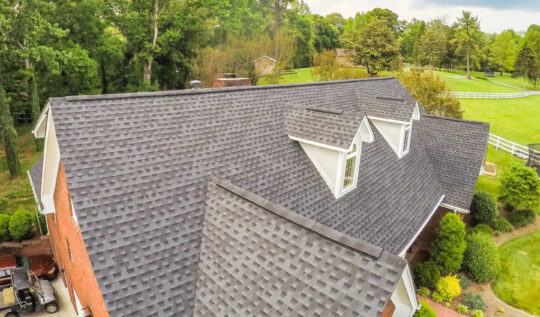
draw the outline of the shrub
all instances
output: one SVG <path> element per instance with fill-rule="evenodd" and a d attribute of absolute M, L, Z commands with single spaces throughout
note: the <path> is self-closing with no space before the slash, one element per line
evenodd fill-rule
<path fill-rule="evenodd" d="M 477 232 L 486 234 L 490 236 L 492 236 L 493 232 L 491 228 L 487 225 L 482 223 L 477 225 L 468 232 L 470 234 L 475 233 Z"/>
<path fill-rule="evenodd" d="M 435 312 L 427 303 L 423 301 L 419 301 L 419 303 L 421 307 L 418 311 L 416 311 L 413 317 L 435 317 L 437 316 Z"/>
<path fill-rule="evenodd" d="M 461 305 L 461 303 L 458 307 L 457 311 L 461 314 L 466 314 L 468 311 L 468 307 L 464 305 Z"/>
<path fill-rule="evenodd" d="M 463 263 L 463 267 L 468 276 L 480 283 L 488 282 L 496 276 L 500 267 L 500 257 L 498 249 L 489 236 L 481 233 L 474 233 L 467 236 L 467 248 L 464 254 Z"/>
<path fill-rule="evenodd" d="M 460 286 L 462 289 L 466 289 L 471 286 L 472 282 L 472 281 L 465 276 L 464 276 L 460 278 Z"/>
<path fill-rule="evenodd" d="M 442 295 L 437 292 L 434 292 L 432 296 L 432 298 L 434 302 L 439 303 L 443 301 L 444 300 L 442 296 Z"/>
<path fill-rule="evenodd" d="M 439 266 L 441 274 L 449 274 L 457 271 L 461 267 L 463 255 L 466 247 L 465 236 L 465 225 L 456 214 L 448 213 L 442 219 L 439 225 L 437 237 L 433 243 L 430 254 L 430 260 Z"/>
<path fill-rule="evenodd" d="M 479 310 L 476 310 L 472 312 L 472 317 L 483 317 L 483 312 Z"/>
<path fill-rule="evenodd" d="M 500 216 L 496 216 L 492 224 L 493 228 L 497 231 L 504 232 L 511 232 L 514 228 L 506 219 Z"/>
<path fill-rule="evenodd" d="M 461 300 L 462 304 L 466 305 L 468 307 L 473 310 L 484 310 L 486 306 L 486 305 L 481 295 L 474 293 L 468 293 L 464 294 Z"/>
<path fill-rule="evenodd" d="M 9 224 L 9 231 L 12 238 L 16 240 L 21 240 L 29 236 L 31 227 L 31 218 L 28 212 L 24 210 L 19 210 L 12 215 Z"/>
<path fill-rule="evenodd" d="M 420 287 L 418 290 L 418 294 L 421 296 L 425 297 L 429 297 L 430 294 L 430 290 L 428 288 L 424 287 Z"/>
<path fill-rule="evenodd" d="M 435 289 L 440 278 L 440 270 L 438 266 L 434 263 L 430 261 L 425 261 L 427 262 L 421 263 L 416 265 L 414 272 L 415 282 L 418 287 L 425 287 L 431 289 Z"/>
<path fill-rule="evenodd" d="M 497 206 L 495 198 L 491 194 L 484 192 L 476 192 L 473 197 L 471 208 L 471 215 L 475 223 L 479 223 L 486 224 L 491 222 L 497 214 Z"/>
<path fill-rule="evenodd" d="M 0 214 L 0 243 L 3 242 L 11 240 L 11 236 L 9 230 L 9 228 L 10 216 L 6 214 Z"/>
<path fill-rule="evenodd" d="M 506 210 L 508 212 L 512 212 L 516 209 L 515 206 L 509 203 L 504 203 L 503 206 L 504 210 Z"/>
<path fill-rule="evenodd" d="M 450 302 L 455 298 L 461 293 L 461 289 L 459 283 L 459 279 L 454 275 L 450 275 L 440 279 L 437 285 L 437 289 L 436 293 L 441 296 L 442 300 Z"/>
<path fill-rule="evenodd" d="M 521 209 L 523 210 L 518 210 L 514 212 L 508 216 L 508 219 L 512 225 L 516 228 L 520 228 L 525 226 L 531 223 L 535 220 L 536 215 L 535 212 L 529 209 Z"/>
<path fill-rule="evenodd" d="M 515 162 L 501 175 L 500 181 L 499 194 L 499 200 L 506 204 L 511 204 L 517 207 L 533 208 L 538 205 L 540 198 L 540 181 L 536 172 L 533 168 L 523 166 L 522 164 Z"/>
<path fill-rule="evenodd" d="M 38 223 L 41 229 L 41 231 L 43 234 L 47 234 L 48 230 L 47 225 L 46 218 L 44 214 L 38 211 L 37 216 Z"/>

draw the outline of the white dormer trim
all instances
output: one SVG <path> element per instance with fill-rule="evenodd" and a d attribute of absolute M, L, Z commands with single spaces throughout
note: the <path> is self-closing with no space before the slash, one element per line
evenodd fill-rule
<path fill-rule="evenodd" d="M 296 141 L 300 143 L 304 143 L 319 147 L 324 148 L 335 151 L 342 152 L 346 152 L 349 150 L 329 145 L 323 143 L 315 142 L 317 141 L 312 141 L 305 139 L 292 136 L 289 136 L 290 139 Z"/>
<path fill-rule="evenodd" d="M 412 119 L 409 124 L 403 125 L 402 124 L 401 131 L 400 141 L 399 158 L 400 158 L 404 156 L 409 153 L 411 140 L 412 132 Z"/>
<path fill-rule="evenodd" d="M 412 119 L 415 120 L 420 120 L 420 116 L 419 105 L 417 101 L 413 110 Z"/>
<path fill-rule="evenodd" d="M 42 116 L 38 122 L 34 130 L 34 134 L 40 139 L 40 133 L 36 133 L 43 130 L 45 139 L 44 146 L 44 150 L 43 165 L 41 179 L 41 199 L 43 206 L 42 212 L 45 214 L 54 213 L 56 212 L 54 200 L 54 195 L 60 162 L 60 153 L 55 131 L 54 122 L 52 118 L 52 114 L 49 107 L 47 107 L 46 111 L 42 112 Z M 46 121 L 46 126 L 43 126 Z"/>

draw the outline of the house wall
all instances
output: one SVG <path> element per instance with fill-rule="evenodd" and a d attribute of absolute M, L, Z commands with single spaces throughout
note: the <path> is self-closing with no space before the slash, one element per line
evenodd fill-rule
<path fill-rule="evenodd" d="M 265 76 L 270 74 L 274 71 L 275 63 L 270 60 L 266 58 L 259 58 L 255 63 L 255 68 L 257 76 Z"/>
<path fill-rule="evenodd" d="M 41 190 L 41 199 L 43 203 L 43 212 L 47 214 L 48 213 L 54 212 L 55 207 L 53 201 L 54 188 L 60 159 L 60 155 L 58 143 L 55 131 L 55 127 L 50 110 L 47 119 L 47 129 L 45 141 L 44 161 Z"/>
<path fill-rule="evenodd" d="M 370 118 L 371 121 L 379 131 L 396 154 L 399 155 L 400 151 L 400 147 L 402 138 L 402 134 L 404 131 L 404 125 L 396 122 L 392 122 L 374 119 Z"/>
<path fill-rule="evenodd" d="M 331 190 L 334 192 L 335 180 L 337 179 L 338 167 L 338 163 L 340 160 L 340 152 L 318 146 L 313 145 L 305 143 L 300 143 L 303 149 L 319 171 L 321 175 Z"/>
<path fill-rule="evenodd" d="M 60 162 L 54 195 L 54 201 L 56 208 L 56 213 L 47 215 L 48 226 L 51 238 L 51 244 L 52 250 L 60 271 L 60 275 L 68 289 L 72 303 L 75 308 L 75 300 L 73 290 L 75 289 L 78 297 L 83 308 L 89 307 L 94 317 L 105 317 L 109 316 L 102 296 L 93 271 L 79 227 L 72 215 L 70 195 L 63 166 Z M 71 252 L 71 259 L 68 250 L 68 241 Z M 85 316 L 83 313 L 79 316 Z M 65 270 L 63 274 L 61 270 Z"/>

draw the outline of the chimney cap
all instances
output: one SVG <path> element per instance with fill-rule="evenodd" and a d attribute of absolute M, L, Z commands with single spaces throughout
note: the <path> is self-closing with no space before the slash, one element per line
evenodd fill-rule
<path fill-rule="evenodd" d="M 193 89 L 200 89 L 201 87 L 201 81 L 199 80 L 191 80 L 190 83 L 190 87 Z"/>

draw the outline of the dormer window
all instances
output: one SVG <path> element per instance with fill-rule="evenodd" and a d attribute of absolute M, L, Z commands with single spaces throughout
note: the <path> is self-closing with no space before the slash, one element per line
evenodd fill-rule
<path fill-rule="evenodd" d="M 350 152 L 347 153 L 346 160 L 344 178 L 343 188 L 345 190 L 354 185 L 355 169 L 357 154 L 358 153 L 356 143 L 355 145 L 354 143 L 353 148 Z"/>
<path fill-rule="evenodd" d="M 413 124 L 409 123 L 411 124 L 405 125 L 404 129 L 402 146 L 401 157 L 409 152 L 411 136 L 411 125 Z"/>

